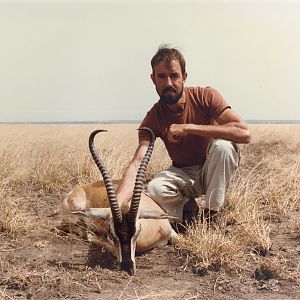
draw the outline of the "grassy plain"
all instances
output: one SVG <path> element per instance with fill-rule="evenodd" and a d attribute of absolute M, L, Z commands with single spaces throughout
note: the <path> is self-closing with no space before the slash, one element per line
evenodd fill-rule
<path fill-rule="evenodd" d="M 155 250 L 138 259 L 136 279 L 131 279 L 115 270 L 114 263 L 107 267 L 107 261 L 113 261 L 111 257 L 96 258 L 98 267 L 88 268 L 84 260 L 90 245 L 71 236 L 61 237 L 56 229 L 60 221 L 60 204 L 65 195 L 72 189 L 80 184 L 95 181 L 101 178 L 88 150 L 87 142 L 90 131 L 100 128 L 109 130 L 97 136 L 95 145 L 113 179 L 120 179 L 137 146 L 137 125 L 94 124 L 90 125 L 0 125 L 0 256 L 0 299 L 43 299 L 46 295 L 53 299 L 63 298 L 84 299 L 160 299 L 200 299 L 210 295 L 218 299 L 249 299 L 264 293 L 268 295 L 282 295 L 295 300 L 299 295 L 300 261 L 300 125 L 251 125 L 252 141 L 250 145 L 242 145 L 242 159 L 241 164 L 226 196 L 226 204 L 217 223 L 213 226 L 199 223 L 191 226 L 186 234 L 181 236 L 179 244 L 172 248 Z M 157 140 L 147 173 L 147 180 L 170 165 L 170 161 L 161 141 Z M 176 278 L 173 268 L 181 272 L 181 288 L 174 293 L 174 283 L 159 291 L 149 287 L 159 285 L 167 270 Z M 165 254 L 173 256 L 161 268 L 152 270 L 153 261 Z M 134 283 L 138 287 L 130 292 L 129 286 Z M 193 289 L 188 285 L 188 281 L 193 282 Z M 145 264 L 147 270 L 146 274 L 142 271 Z M 115 293 L 107 291 L 111 288 Z"/>

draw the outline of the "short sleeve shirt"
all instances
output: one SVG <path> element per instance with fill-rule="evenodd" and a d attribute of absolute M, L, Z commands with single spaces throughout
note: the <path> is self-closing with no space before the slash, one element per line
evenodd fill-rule
<path fill-rule="evenodd" d="M 183 97 L 185 97 L 185 107 L 183 112 L 178 113 L 170 111 L 166 104 L 159 100 L 147 113 L 140 126 L 152 129 L 156 137 L 160 137 L 163 141 L 170 157 L 174 164 L 182 167 L 194 165 L 203 165 L 206 158 L 206 149 L 211 140 L 210 138 L 194 135 L 188 135 L 180 138 L 180 140 L 176 143 L 170 143 L 167 138 L 167 133 L 170 125 L 175 124 L 190 124 L 188 123 L 207 125 L 213 124 L 219 115 L 225 110 L 231 108 L 226 101 L 217 90 L 209 87 L 204 88 L 200 87 L 185 87 L 183 93 Z M 139 131 L 139 141 L 150 140 L 146 133 Z"/>

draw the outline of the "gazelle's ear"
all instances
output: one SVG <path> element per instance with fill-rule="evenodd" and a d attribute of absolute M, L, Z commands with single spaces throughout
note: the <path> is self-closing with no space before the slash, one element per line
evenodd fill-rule
<path fill-rule="evenodd" d="M 141 210 L 139 216 L 140 219 L 179 219 L 176 217 L 174 217 L 167 214 L 166 213 L 153 210 Z"/>
<path fill-rule="evenodd" d="M 73 211 L 69 213 L 73 214 L 77 214 L 89 217 L 93 217 L 101 219 L 107 220 L 111 219 L 111 212 L 110 208 L 90 208 L 85 210 Z"/>

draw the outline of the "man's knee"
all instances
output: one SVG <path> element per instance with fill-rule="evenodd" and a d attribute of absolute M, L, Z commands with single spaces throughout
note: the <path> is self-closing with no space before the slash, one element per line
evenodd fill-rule
<path fill-rule="evenodd" d="M 160 178 L 155 178 L 149 182 L 147 189 L 147 193 L 149 197 L 156 201 L 159 201 L 163 199 L 171 198 L 176 197 L 180 194 L 178 187 L 173 183 L 167 180 L 163 180 Z"/>
<path fill-rule="evenodd" d="M 164 195 L 165 189 L 165 188 L 161 182 L 161 181 L 154 179 L 153 180 L 149 182 L 147 189 L 147 193 L 151 199 L 152 198 L 154 200 L 162 198 L 163 193 Z"/>
<path fill-rule="evenodd" d="M 208 156 L 213 156 L 217 158 L 219 160 L 224 160 L 232 162 L 236 164 L 238 164 L 239 160 L 239 149 L 238 145 L 229 141 L 221 139 L 217 139 L 212 142 L 212 143 L 209 148 Z"/>

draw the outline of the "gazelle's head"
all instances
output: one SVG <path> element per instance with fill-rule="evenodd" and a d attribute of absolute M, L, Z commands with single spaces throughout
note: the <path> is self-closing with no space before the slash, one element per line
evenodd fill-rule
<path fill-rule="evenodd" d="M 154 145 L 155 137 L 151 129 L 147 128 L 140 128 L 140 130 L 146 130 L 150 136 L 150 142 L 148 148 L 139 168 L 136 178 L 134 189 L 130 205 L 123 203 L 119 206 L 113 184 L 103 163 L 96 152 L 94 145 L 94 139 L 96 134 L 105 130 L 97 130 L 92 132 L 89 139 L 89 147 L 93 158 L 102 175 L 107 192 L 110 206 L 109 208 L 92 208 L 82 211 L 73 212 L 89 216 L 109 220 L 108 240 L 112 244 L 115 256 L 119 259 L 120 269 L 125 271 L 132 275 L 136 272 L 135 255 L 136 243 L 141 227 L 140 218 L 166 218 L 162 213 L 145 211 L 145 212 L 139 211 L 139 204 L 143 188 L 146 169 L 152 153 Z"/>
<path fill-rule="evenodd" d="M 107 234 L 107 239 L 109 243 L 109 247 L 106 245 L 109 251 L 115 255 L 119 261 L 120 269 L 127 272 L 131 275 L 134 275 L 136 270 L 135 256 L 137 239 L 141 229 L 141 219 L 168 219 L 175 218 L 161 211 L 156 211 L 139 209 L 136 219 L 132 219 L 128 213 L 130 208 L 128 204 L 123 203 L 120 209 L 122 216 L 122 222 L 115 221 L 112 215 L 112 212 L 110 208 L 90 208 L 83 211 L 71 212 L 77 214 L 81 214 L 90 217 L 96 217 L 108 221 L 109 223 Z"/>

